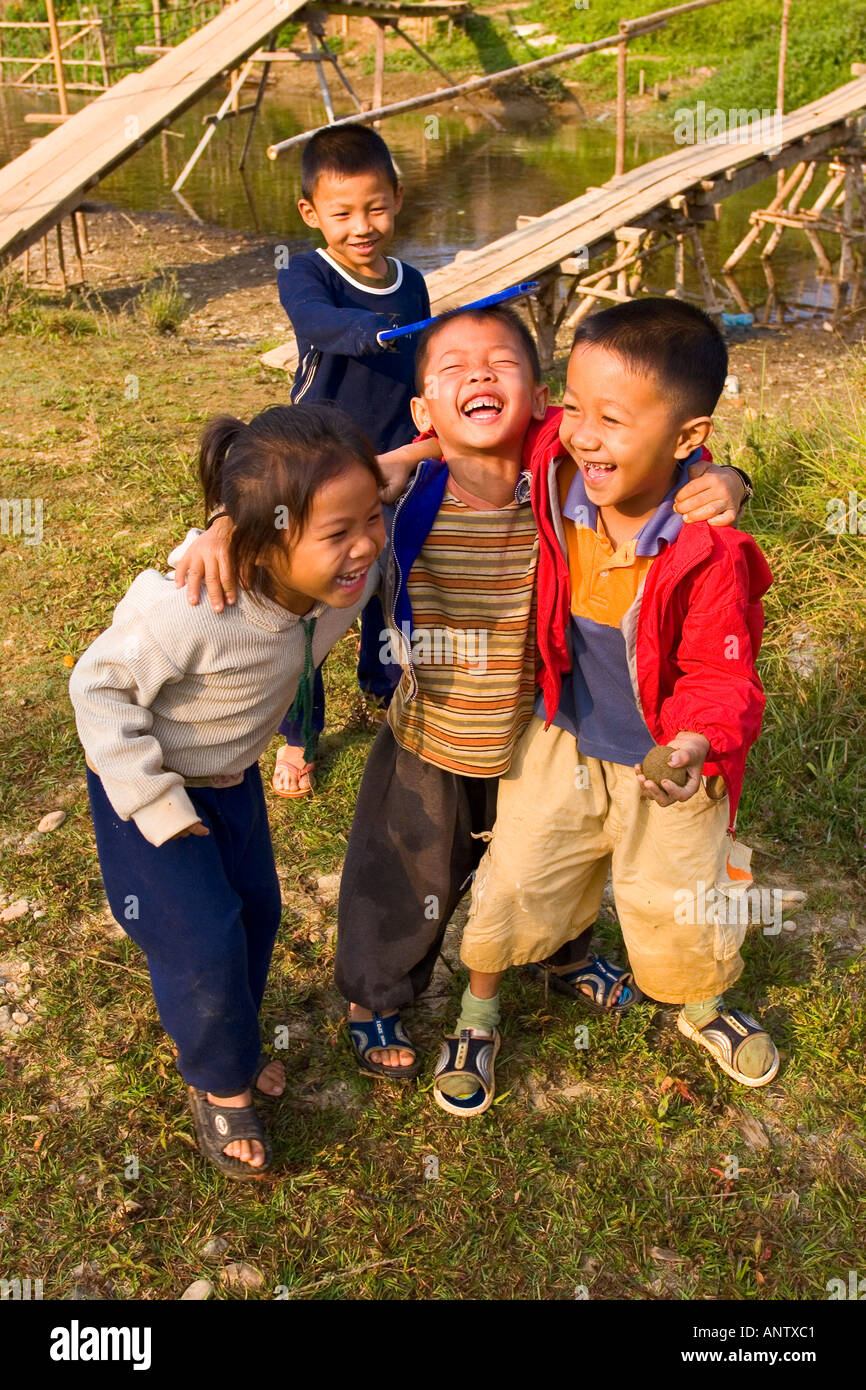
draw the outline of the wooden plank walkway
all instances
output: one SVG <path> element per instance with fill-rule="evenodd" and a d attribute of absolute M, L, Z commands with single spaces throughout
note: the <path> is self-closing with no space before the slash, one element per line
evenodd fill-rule
<path fill-rule="evenodd" d="M 22 253 L 65 215 L 77 208 L 85 192 L 194 102 L 225 71 L 235 68 L 307 3 L 302 0 L 236 0 L 218 16 L 143 71 L 130 74 L 0 170 L 0 264 Z"/>
<path fill-rule="evenodd" d="M 612 237 L 617 227 L 638 224 L 657 208 L 669 205 L 671 199 L 694 191 L 699 202 L 713 202 L 790 165 L 856 137 L 855 114 L 866 107 L 866 77 L 861 77 L 784 117 L 778 125 L 768 119 L 764 129 L 750 139 L 730 144 L 724 136 L 680 149 L 635 168 L 537 218 L 528 225 L 474 251 L 464 252 L 426 276 L 434 313 L 441 312 L 524 281 L 532 280 L 557 266 L 581 246 L 589 249 Z"/>

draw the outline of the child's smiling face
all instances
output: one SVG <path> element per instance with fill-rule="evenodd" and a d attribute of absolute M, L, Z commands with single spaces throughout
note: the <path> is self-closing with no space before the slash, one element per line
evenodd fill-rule
<path fill-rule="evenodd" d="M 352 272 L 363 277 L 384 276 L 387 272 L 386 250 L 394 238 L 396 217 L 402 204 L 403 191 L 400 185 L 395 189 L 383 172 L 372 170 L 368 172 L 342 178 L 330 173 L 322 173 L 317 180 L 311 202 L 301 198 L 298 207 L 305 224 L 321 230 L 331 254 Z"/>
<path fill-rule="evenodd" d="M 559 440 L 580 469 L 590 501 L 601 508 L 609 507 L 637 517 L 656 509 L 669 490 L 678 464 L 709 436 L 713 425 L 709 416 L 685 418 L 683 409 L 664 392 L 657 376 L 634 373 L 619 356 L 601 346 L 583 345 L 573 350 L 568 367 Z"/>
<path fill-rule="evenodd" d="M 290 611 L 302 615 L 308 612 L 313 602 L 320 601 L 336 608 L 350 607 L 362 597 L 370 569 L 383 548 L 385 541 L 382 507 L 375 478 L 369 470 L 358 464 L 326 482 L 314 493 L 306 526 L 300 534 L 283 532 L 284 545 L 273 548 L 263 559 L 271 578 L 275 600 Z"/>
<path fill-rule="evenodd" d="M 536 383 L 525 350 L 514 332 L 503 321 L 467 318 L 456 318 L 445 325 L 431 341 L 424 366 L 424 394 L 412 401 L 413 418 L 421 431 L 433 427 L 440 441 L 444 458 L 478 454 L 502 454 L 521 446 L 531 418 L 544 418 L 549 388 Z"/>

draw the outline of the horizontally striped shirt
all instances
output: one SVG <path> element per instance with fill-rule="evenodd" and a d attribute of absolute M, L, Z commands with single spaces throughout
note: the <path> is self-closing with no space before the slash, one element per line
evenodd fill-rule
<path fill-rule="evenodd" d="M 535 686 L 535 579 L 538 539 L 529 499 L 528 474 L 522 474 L 512 502 L 499 509 L 466 492 L 449 477 L 446 494 L 407 581 L 413 617 L 411 645 L 418 690 L 414 699 L 407 699 L 408 683 L 404 677 L 389 708 L 389 722 L 398 744 L 429 762 L 458 774 L 478 777 L 499 776 L 507 770 L 517 738 L 531 715 Z"/>

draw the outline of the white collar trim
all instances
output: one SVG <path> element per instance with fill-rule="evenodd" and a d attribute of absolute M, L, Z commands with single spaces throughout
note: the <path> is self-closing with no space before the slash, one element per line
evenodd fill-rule
<path fill-rule="evenodd" d="M 385 257 L 389 262 L 396 266 L 396 278 L 393 284 L 382 288 L 368 287 L 363 284 L 360 279 L 352 275 L 329 255 L 326 249 L 320 247 L 315 250 L 340 276 L 355 288 L 371 295 L 388 295 L 399 289 L 403 280 L 403 267 L 401 261 L 392 257 Z"/>

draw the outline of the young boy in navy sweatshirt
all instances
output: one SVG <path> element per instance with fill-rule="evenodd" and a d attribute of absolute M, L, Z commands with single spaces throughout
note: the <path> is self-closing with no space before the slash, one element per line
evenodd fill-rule
<path fill-rule="evenodd" d="M 291 392 L 291 401 L 337 403 L 364 431 L 378 454 L 408 445 L 415 435 L 409 405 L 414 392 L 414 336 L 383 345 L 378 339 L 381 332 L 429 317 L 430 305 L 424 276 L 414 268 L 387 254 L 395 236 L 395 221 L 404 197 L 387 145 L 370 127 L 352 125 L 318 131 L 303 149 L 300 211 L 304 223 L 322 233 L 326 246 L 292 256 L 278 275 L 278 293 L 295 333 L 300 361 Z M 388 704 L 400 670 L 382 666 L 378 656 L 384 622 L 377 599 L 363 614 L 358 673 L 360 686 L 380 707 Z M 311 790 L 312 764 L 307 762 L 299 729 L 288 717 L 281 727 L 287 745 L 279 751 L 273 789 L 284 796 L 300 796 Z M 324 724 L 324 691 L 321 672 L 316 673 L 314 722 L 319 733 Z"/>

